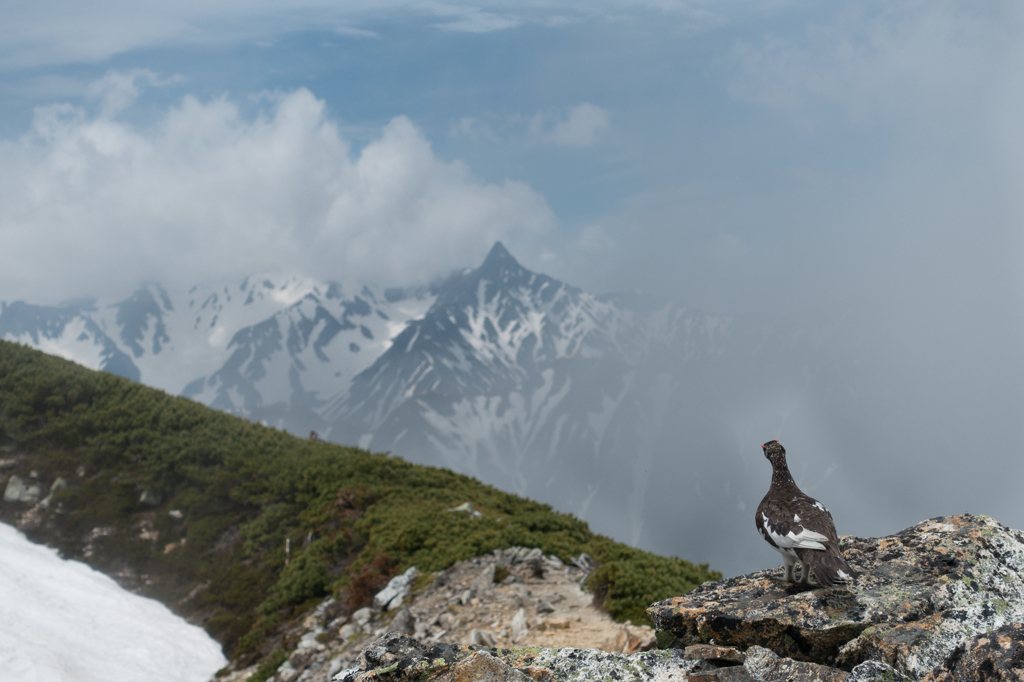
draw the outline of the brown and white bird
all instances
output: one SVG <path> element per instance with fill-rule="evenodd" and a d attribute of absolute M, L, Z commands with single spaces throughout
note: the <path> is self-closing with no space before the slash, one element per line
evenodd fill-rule
<path fill-rule="evenodd" d="M 801 564 L 800 583 L 808 583 L 809 574 L 813 573 L 819 585 L 828 586 L 853 580 L 858 575 L 847 563 L 840 548 L 832 516 L 826 507 L 800 490 L 793 479 L 787 465 L 784 448 L 776 439 L 761 446 L 773 469 L 770 489 L 757 508 L 755 519 L 757 529 L 767 542 L 783 556 L 786 582 L 796 582 L 794 568 L 797 563 Z"/>

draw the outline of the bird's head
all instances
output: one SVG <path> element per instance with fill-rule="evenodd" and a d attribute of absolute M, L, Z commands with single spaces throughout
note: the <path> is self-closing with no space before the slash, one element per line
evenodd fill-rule
<path fill-rule="evenodd" d="M 777 440 L 773 440 L 761 445 L 765 456 L 771 463 L 774 468 L 786 465 L 785 452 L 784 448 Z"/>

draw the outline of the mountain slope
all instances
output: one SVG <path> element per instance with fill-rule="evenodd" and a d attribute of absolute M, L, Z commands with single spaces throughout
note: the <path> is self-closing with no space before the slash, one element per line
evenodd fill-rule
<path fill-rule="evenodd" d="M 362 606 L 382 580 L 411 565 L 431 571 L 508 545 L 536 546 L 567 561 L 584 551 L 603 565 L 592 577 L 591 588 L 614 596 L 615 616 L 639 618 L 654 588 L 663 598 L 718 575 L 682 560 L 655 556 L 592 533 L 584 522 L 458 474 L 322 442 L 301 439 L 105 373 L 96 372 L 19 345 L 0 341 L 0 483 L 25 493 L 0 506 L 0 519 L 19 526 L 32 539 L 57 547 L 65 557 L 83 560 L 133 591 L 156 598 L 204 627 L 234 655 L 253 661 L 289 645 L 283 634 L 289 618 L 303 614 L 308 602 L 334 592 L 349 611 Z M 447 510 L 469 501 L 481 516 L 454 514 Z"/>

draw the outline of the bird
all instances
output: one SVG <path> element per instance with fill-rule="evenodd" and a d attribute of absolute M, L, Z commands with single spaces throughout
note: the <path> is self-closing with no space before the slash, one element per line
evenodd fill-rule
<path fill-rule="evenodd" d="M 809 584 L 809 575 L 813 573 L 818 585 L 828 587 L 855 579 L 859 574 L 847 564 L 840 548 L 833 519 L 828 509 L 820 502 L 802 492 L 796 484 L 788 468 L 785 449 L 776 439 L 762 445 L 763 453 L 773 467 L 771 486 L 755 512 L 755 523 L 760 534 L 782 556 L 784 564 L 784 581 L 792 583 L 796 582 L 795 567 L 798 562 L 801 566 L 799 583 Z"/>

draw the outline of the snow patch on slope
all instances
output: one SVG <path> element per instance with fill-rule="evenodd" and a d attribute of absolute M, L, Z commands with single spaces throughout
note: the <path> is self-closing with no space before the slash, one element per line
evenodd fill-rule
<path fill-rule="evenodd" d="M 188 623 L 157 602 L 125 591 L 110 578 L 82 563 L 60 559 L 55 550 L 31 543 L 13 527 L 0 523 L 0 580 L 5 595 L 0 600 L 0 682 L 136 682 L 149 679 L 165 682 L 205 682 L 227 663 L 218 644 L 197 626 Z"/>

